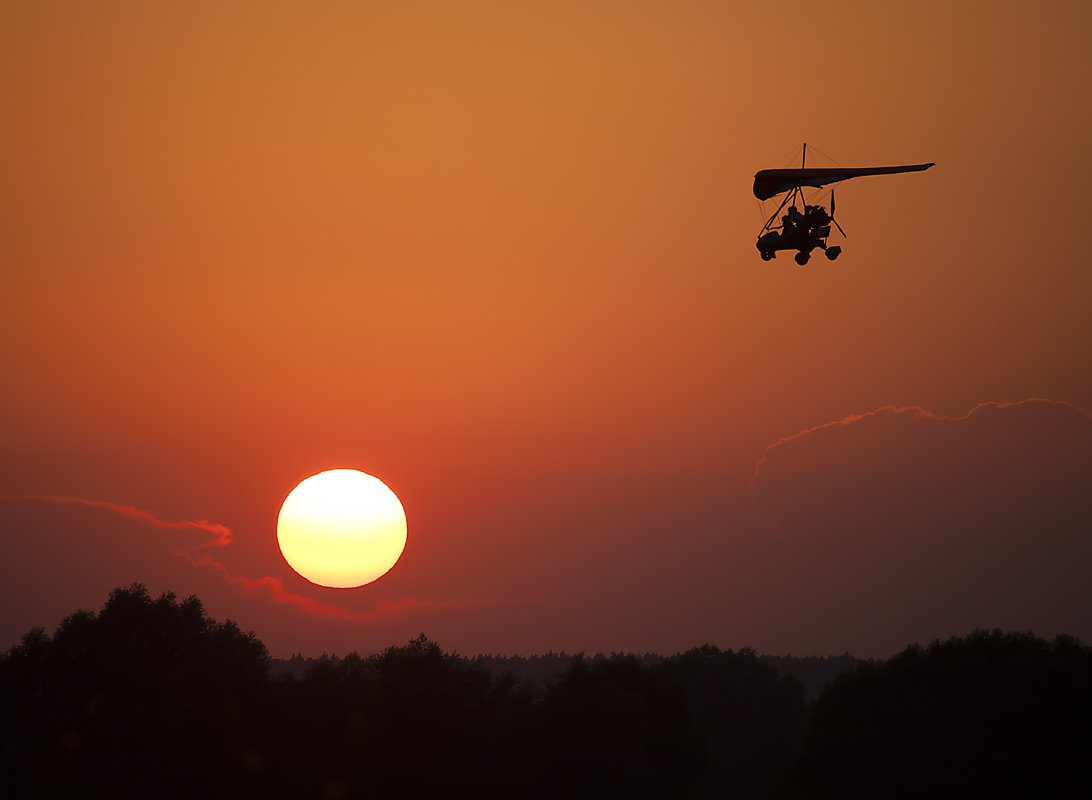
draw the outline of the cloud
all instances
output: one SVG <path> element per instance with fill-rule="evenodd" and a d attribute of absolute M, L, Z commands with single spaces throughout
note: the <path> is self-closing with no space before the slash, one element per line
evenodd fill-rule
<path fill-rule="evenodd" d="M 1034 397 L 1015 402 L 1002 402 L 990 401 L 976 405 L 967 414 L 956 417 L 939 416 L 919 406 L 899 406 L 890 405 L 862 413 L 849 415 L 841 419 L 820 424 L 782 438 L 769 445 L 755 465 L 750 482 L 752 493 L 763 469 L 780 448 L 790 447 L 804 439 L 820 433 L 854 425 L 879 417 L 904 416 L 912 419 L 952 423 L 970 422 L 977 414 L 981 417 L 991 411 L 1003 411 L 1017 409 L 1057 409 L 1076 417 L 1092 420 L 1092 413 L 1071 403 Z"/>
<path fill-rule="evenodd" d="M 209 538 L 190 547 L 179 548 L 175 552 L 196 566 L 210 569 L 221 575 L 226 582 L 248 594 L 264 594 L 275 602 L 293 606 L 306 613 L 317 617 L 355 622 L 371 622 L 398 616 L 408 611 L 419 609 L 468 607 L 497 602 L 484 599 L 425 599 L 406 597 L 393 601 L 380 601 L 370 610 L 351 609 L 293 592 L 285 587 L 281 579 L 274 576 L 253 577 L 231 572 L 227 566 L 210 552 L 210 548 L 221 549 L 233 544 L 235 533 L 228 526 L 205 519 L 191 520 L 166 520 L 152 512 L 130 505 L 67 495 L 34 494 L 30 495 L 0 495 L 0 502 L 40 502 L 79 506 L 106 510 L 118 515 L 134 519 L 156 528 L 171 530 L 195 530 L 207 534 Z"/>
<path fill-rule="evenodd" d="M 232 530 L 226 526 L 205 519 L 180 521 L 165 520 L 151 512 L 134 506 L 90 499 L 76 496 L 38 494 L 34 495 L 0 495 L 0 502 L 34 501 L 77 505 L 108 510 L 120 515 L 134 518 L 160 528 L 173 529 L 191 529 L 211 534 L 213 538 L 200 547 L 226 547 L 232 543 L 234 535 Z"/>
<path fill-rule="evenodd" d="M 748 488 L 766 528 L 783 593 L 796 597 L 801 626 L 812 626 L 860 653 L 897 648 L 909 640 L 962 632 L 975 625 L 1092 634 L 1092 616 L 1085 612 L 1092 602 L 1092 414 L 1069 403 L 1034 398 L 1012 403 L 986 402 L 957 417 L 940 416 L 920 407 L 886 407 L 808 428 L 771 444 L 756 465 Z"/>
<path fill-rule="evenodd" d="M 223 564 L 205 553 L 197 555 L 194 559 L 195 564 L 209 567 L 221 573 L 226 581 L 248 593 L 264 593 L 276 602 L 292 605 L 307 613 L 318 617 L 356 622 L 370 622 L 398 615 L 410 610 L 420 609 L 468 607 L 487 604 L 489 600 L 469 599 L 460 600 L 440 599 L 429 600 L 411 597 L 405 597 L 395 601 L 381 601 L 369 610 L 354 610 L 295 593 L 287 589 L 280 578 L 269 576 L 254 578 L 230 573 Z"/>

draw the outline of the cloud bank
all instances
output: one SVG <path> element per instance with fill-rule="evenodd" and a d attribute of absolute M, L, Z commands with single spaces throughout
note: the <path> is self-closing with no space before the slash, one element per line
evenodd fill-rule
<path fill-rule="evenodd" d="M 984 402 L 958 418 L 941 416 L 919 407 L 886 407 L 809 428 L 771 444 L 756 465 L 748 487 L 778 558 L 783 592 L 796 592 L 799 623 L 861 652 L 898 648 L 908 641 L 989 626 L 1050 632 L 1064 630 L 1087 637 L 1092 629 L 1092 507 L 1092 414 L 1069 403 L 1032 398 L 1014 403 Z"/>

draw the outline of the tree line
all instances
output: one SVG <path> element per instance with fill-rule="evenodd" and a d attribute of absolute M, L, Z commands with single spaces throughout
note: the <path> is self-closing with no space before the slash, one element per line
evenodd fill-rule
<path fill-rule="evenodd" d="M 539 680 L 521 677 L 496 659 L 459 657 L 423 636 L 373 655 L 315 659 L 297 676 L 273 669 L 266 647 L 252 634 L 208 617 L 197 597 L 153 596 L 138 584 L 114 590 L 99 613 L 76 612 L 51 634 L 33 629 L 0 660 L 0 774 L 9 796 L 414 798 L 431 796 L 490 798 L 698 798 L 1020 796 L 1059 794 L 1092 763 L 1092 650 L 1073 638 L 988 631 L 908 649 L 885 661 L 855 662 L 809 700 L 800 681 L 748 649 L 733 651 L 707 645 L 673 656 L 573 657 L 557 672 Z"/>

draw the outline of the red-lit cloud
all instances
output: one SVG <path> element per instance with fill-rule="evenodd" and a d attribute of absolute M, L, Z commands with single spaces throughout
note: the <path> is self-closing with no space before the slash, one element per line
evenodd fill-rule
<path fill-rule="evenodd" d="M 0 502 L 25 501 L 36 501 L 78 505 L 109 510 L 117 514 L 137 519 L 159 528 L 172 529 L 196 530 L 211 534 L 213 538 L 200 547 L 226 547 L 232 543 L 234 535 L 231 529 L 221 524 L 212 522 L 207 519 L 176 521 L 162 519 L 151 512 L 134 506 L 73 496 L 40 494 L 34 495 L 0 495 Z"/>
<path fill-rule="evenodd" d="M 947 417 L 935 414 L 919 406 L 901 406 L 887 405 L 874 410 L 848 416 L 811 427 L 781 438 L 768 446 L 761 457 L 755 465 L 749 485 L 753 491 L 755 484 L 759 479 L 761 470 L 775 450 L 822 431 L 856 424 L 873 417 L 888 415 L 905 415 L 921 419 L 956 423 L 968 421 L 975 414 L 987 409 L 1002 410 L 1020 406 L 1031 406 L 1042 405 L 1063 408 L 1092 419 L 1092 413 L 1071 403 L 1034 397 L 1015 402 L 1002 402 L 990 401 L 976 405 L 967 414 L 956 417 Z"/>
<path fill-rule="evenodd" d="M 271 576 L 255 578 L 230 573 L 224 565 L 205 552 L 193 556 L 193 563 L 211 568 L 219 572 L 227 582 L 250 594 L 264 592 L 275 602 L 292 605 L 307 613 L 319 617 L 356 622 L 369 622 L 401 614 L 409 610 L 429 608 L 454 608 L 480 605 L 489 602 L 484 600 L 428 600 L 410 597 L 405 597 L 395 601 L 381 601 L 369 610 L 354 610 L 294 593 L 284 587 L 283 581 L 279 578 Z"/>
<path fill-rule="evenodd" d="M 1092 414 L 1069 403 L 1033 398 L 1013 403 L 983 403 L 958 418 L 937 415 L 919 407 L 886 407 L 819 425 L 773 443 L 756 465 L 750 483 L 751 496 L 767 528 L 771 552 L 768 563 L 801 629 L 815 634 L 815 641 L 839 642 L 858 653 L 890 651 L 911 641 L 984 626 L 1091 634 L 1092 619 L 1085 610 L 1092 606 Z"/>
<path fill-rule="evenodd" d="M 425 599 L 406 597 L 393 601 L 380 601 L 371 610 L 357 610 L 326 602 L 290 591 L 279 577 L 267 576 L 256 578 L 231 572 L 223 562 L 207 551 L 211 548 L 225 548 L 234 541 L 234 532 L 227 526 L 204 519 L 192 520 L 166 520 L 149 511 L 130 505 L 73 496 L 37 494 L 33 495 L 0 495 L 0 502 L 28 501 L 77 505 L 107 510 L 116 514 L 134 519 L 160 529 L 177 530 L 194 530 L 209 534 L 210 538 L 193 546 L 176 550 L 177 554 L 185 558 L 195 565 L 211 569 L 220 574 L 228 584 L 235 586 L 248 594 L 263 593 L 275 602 L 290 605 L 316 617 L 356 622 L 371 622 L 396 616 L 410 610 L 433 608 L 457 608 L 487 604 L 492 601 L 480 599 Z"/>

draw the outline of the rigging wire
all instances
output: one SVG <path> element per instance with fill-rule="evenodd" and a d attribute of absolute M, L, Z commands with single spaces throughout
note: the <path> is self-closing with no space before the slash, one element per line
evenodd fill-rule
<path fill-rule="evenodd" d="M 800 187 L 799 197 L 805 205 L 812 205 L 821 204 L 826 206 L 825 200 L 838 184 L 828 184 L 827 186 L 816 188 L 809 198 L 804 192 L 804 187 Z M 801 159 L 805 145 L 803 143 L 774 161 L 781 169 L 790 168 L 801 163 Z M 808 144 L 807 147 L 810 153 L 815 153 L 839 167 L 844 166 L 840 161 L 828 153 L 816 147 L 812 144 Z M 765 228 L 774 219 L 767 214 L 768 208 L 767 201 L 758 200 L 757 205 L 758 211 Z M 774 214 L 779 213 L 780 208 Z"/>
<path fill-rule="evenodd" d="M 833 162 L 836 166 L 841 167 L 845 166 L 839 161 L 829 154 L 811 144 L 810 148 L 825 158 Z"/>
<path fill-rule="evenodd" d="M 802 150 L 802 145 L 796 147 L 784 154 L 773 162 L 779 166 L 779 168 L 787 168 L 799 163 Z"/>

